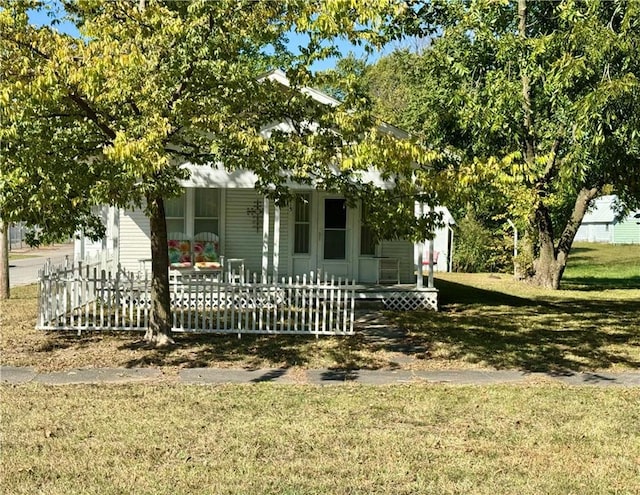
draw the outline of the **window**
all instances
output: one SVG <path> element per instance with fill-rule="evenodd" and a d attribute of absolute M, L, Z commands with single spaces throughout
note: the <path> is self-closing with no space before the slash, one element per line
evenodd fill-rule
<path fill-rule="evenodd" d="M 296 196 L 295 203 L 294 242 L 294 254 L 309 254 L 310 250 L 310 206 L 310 194 L 300 194 Z"/>
<path fill-rule="evenodd" d="M 219 228 L 219 190 L 208 188 L 197 188 L 184 193 L 183 195 L 175 198 L 170 198 L 165 200 L 165 214 L 168 233 L 180 232 L 191 236 L 205 232 L 209 232 L 220 235 Z"/>
<path fill-rule="evenodd" d="M 218 189 L 202 188 L 196 188 L 195 193 L 194 226 L 194 235 L 204 232 L 211 232 L 219 235 L 219 194 Z"/>
<path fill-rule="evenodd" d="M 342 260 L 346 259 L 346 222 L 347 216 L 346 201 L 343 199 L 325 199 L 324 226 L 324 259 L 329 260 Z"/>
<path fill-rule="evenodd" d="M 167 231 L 169 233 L 174 233 L 176 232 L 185 233 L 185 194 L 181 196 L 172 198 L 165 200 L 165 212 Z"/>
<path fill-rule="evenodd" d="M 366 222 L 369 216 L 369 207 L 363 202 L 361 210 L 360 244 L 360 255 L 375 255 L 376 241 L 374 234 L 370 226 Z"/>

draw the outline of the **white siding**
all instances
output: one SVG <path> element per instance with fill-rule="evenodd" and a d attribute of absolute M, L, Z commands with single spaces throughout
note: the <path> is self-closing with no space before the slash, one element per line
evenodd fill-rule
<path fill-rule="evenodd" d="M 115 207 L 105 206 L 94 208 L 94 214 L 100 215 L 102 223 L 105 227 L 105 234 L 104 238 L 94 241 L 80 233 L 74 241 L 74 259 L 80 260 L 96 256 L 105 251 L 114 253 L 118 246 L 118 211 Z"/>
<path fill-rule="evenodd" d="M 415 282 L 416 278 L 414 274 L 414 246 L 412 242 L 405 240 L 396 240 L 392 241 L 381 241 L 381 256 L 385 256 L 400 259 L 400 279 L 401 283 L 410 283 Z"/>
<path fill-rule="evenodd" d="M 613 224 L 599 223 L 583 223 L 579 228 L 573 241 L 599 242 L 608 243 L 612 242 L 613 238 Z"/>
<path fill-rule="evenodd" d="M 141 268 L 140 260 L 151 258 L 150 237 L 150 229 L 149 220 L 142 209 L 134 210 L 121 210 L 120 217 L 120 256 L 119 260 L 124 269 L 130 271 L 137 271 Z"/>
<path fill-rule="evenodd" d="M 258 275 L 261 271 L 262 247 L 262 214 L 257 229 L 253 218 L 247 211 L 256 207 L 256 201 L 262 206 L 263 197 L 253 190 L 247 190 L 235 189 L 226 191 L 226 206 L 225 233 L 222 242 L 224 256 L 228 258 L 243 258 L 245 262 L 245 268 Z M 289 208 L 284 206 L 281 211 L 279 276 L 286 276 L 288 272 L 289 254 L 288 220 Z M 271 202 L 269 216 L 270 221 L 269 238 L 269 273 L 271 274 L 273 266 L 273 234 L 274 206 Z"/>

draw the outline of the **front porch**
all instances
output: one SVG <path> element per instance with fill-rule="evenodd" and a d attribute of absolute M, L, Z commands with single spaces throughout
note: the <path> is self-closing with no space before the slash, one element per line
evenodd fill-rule
<path fill-rule="evenodd" d="M 335 335 L 349 335 L 354 333 L 354 317 L 357 301 L 372 300 L 381 301 L 388 310 L 437 309 L 437 290 L 428 288 L 418 289 L 410 284 L 357 284 L 347 279 L 310 274 L 276 280 L 271 277 L 259 278 L 257 274 L 240 274 L 234 271 L 202 271 L 172 272 L 170 291 L 173 331 L 199 333 L 245 333 Z M 39 276 L 39 314 L 37 328 L 43 330 L 106 331 L 145 331 L 149 325 L 151 314 L 151 278 L 148 272 L 127 272 L 112 259 L 103 258 L 59 266 L 45 265 Z"/>

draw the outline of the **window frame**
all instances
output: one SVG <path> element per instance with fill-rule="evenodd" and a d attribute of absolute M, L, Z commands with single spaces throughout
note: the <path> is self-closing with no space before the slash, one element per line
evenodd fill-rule
<path fill-rule="evenodd" d="M 310 191 L 305 193 L 299 193 L 295 195 L 294 205 L 293 224 L 294 235 L 293 236 L 293 256 L 307 256 L 311 255 L 311 228 L 312 210 L 311 195 Z M 299 218 L 299 205 L 304 203 L 306 212 L 305 219 L 301 220 Z M 305 232 L 306 239 L 299 241 L 298 236 L 301 229 Z M 303 245 L 306 247 L 306 251 L 298 251 L 298 246 Z"/>
<path fill-rule="evenodd" d="M 187 234 L 187 196 L 186 190 L 179 196 L 172 197 L 170 198 L 164 199 L 165 213 L 165 218 L 167 233 L 180 233 Z M 169 215 L 169 210 L 172 208 L 171 203 L 176 202 L 181 202 L 182 216 Z M 182 230 L 176 230 L 169 227 L 169 223 L 177 221 L 182 220 Z"/>
<path fill-rule="evenodd" d="M 193 188 L 193 212 L 192 233 L 194 235 L 201 233 L 196 230 L 196 225 L 199 220 L 211 221 L 214 220 L 216 226 L 214 230 L 203 230 L 202 232 L 212 232 L 220 237 L 220 188 L 207 188 L 201 187 L 199 188 Z M 198 216 L 198 191 L 203 191 L 204 193 L 215 194 L 215 216 Z"/>

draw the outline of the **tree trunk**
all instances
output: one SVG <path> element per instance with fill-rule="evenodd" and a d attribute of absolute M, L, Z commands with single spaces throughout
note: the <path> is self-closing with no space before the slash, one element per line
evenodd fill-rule
<path fill-rule="evenodd" d="M 551 289 L 559 289 L 561 275 L 564 270 L 564 266 L 560 267 L 557 260 L 554 242 L 553 226 L 548 208 L 541 200 L 539 202 L 535 212 L 534 221 L 538 234 L 538 256 L 534 261 L 534 274 L 531 281 L 536 285 Z"/>
<path fill-rule="evenodd" d="M 0 300 L 7 300 L 10 296 L 9 263 L 9 230 L 8 232 L 9 223 L 3 221 L 0 217 Z"/>
<path fill-rule="evenodd" d="M 147 196 L 147 206 L 149 213 L 151 242 L 152 264 L 151 297 L 151 314 L 150 323 L 145 335 L 145 340 L 154 343 L 158 346 L 164 346 L 174 343 L 171 330 L 171 313 L 169 287 L 168 262 L 168 249 L 164 202 L 161 197 Z"/>
<path fill-rule="evenodd" d="M 599 188 L 583 188 L 577 196 L 572 213 L 560 237 L 557 248 L 554 245 L 553 228 L 548 209 L 541 201 L 535 213 L 535 222 L 539 237 L 538 242 L 539 250 L 538 257 L 534 262 L 534 274 L 531 280 L 535 285 L 556 290 L 560 288 L 560 283 L 566 266 L 573 241 L 590 203 L 598 194 Z"/>

